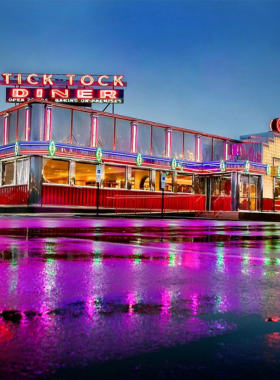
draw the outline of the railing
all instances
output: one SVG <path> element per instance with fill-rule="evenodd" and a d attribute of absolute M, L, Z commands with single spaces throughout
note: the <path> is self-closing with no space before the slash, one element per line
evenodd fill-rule
<path fill-rule="evenodd" d="M 205 211 L 205 195 L 203 195 L 199 196 L 194 203 L 195 205 L 195 217 L 196 217 L 204 211 Z"/>

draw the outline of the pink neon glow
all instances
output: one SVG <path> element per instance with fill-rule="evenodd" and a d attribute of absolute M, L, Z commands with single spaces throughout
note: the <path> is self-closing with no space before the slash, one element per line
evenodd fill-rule
<path fill-rule="evenodd" d="M 170 158 L 171 154 L 171 131 L 167 131 L 167 157 Z"/>
<path fill-rule="evenodd" d="M 225 155 L 224 159 L 227 160 L 228 160 L 228 148 L 229 150 L 228 142 L 226 142 L 225 145 Z"/>
<path fill-rule="evenodd" d="M 52 115 L 52 109 L 48 107 L 46 109 L 46 127 L 45 140 L 48 141 L 50 140 L 51 129 Z"/>
<path fill-rule="evenodd" d="M 132 153 L 136 153 L 136 149 L 137 133 L 137 125 L 138 124 L 134 123 L 132 125 Z"/>
<path fill-rule="evenodd" d="M 198 162 L 200 161 L 200 157 L 201 153 L 200 150 L 201 152 L 200 145 L 200 141 L 201 141 L 199 136 L 197 136 L 196 141 L 196 148 L 197 156 L 196 158 Z"/>
<path fill-rule="evenodd" d="M 30 116 L 30 111 L 29 107 L 26 107 L 25 110 L 25 141 L 28 141 L 29 139 L 29 127 L 30 119 L 29 114 Z"/>
<path fill-rule="evenodd" d="M 8 119 L 9 115 L 6 115 L 4 118 L 4 145 L 7 145 L 7 141 L 8 125 Z"/>
<path fill-rule="evenodd" d="M 92 137 L 91 146 L 94 148 L 98 147 L 97 146 L 97 116 L 92 116 L 92 127 L 91 125 L 92 131 L 91 135 Z"/>

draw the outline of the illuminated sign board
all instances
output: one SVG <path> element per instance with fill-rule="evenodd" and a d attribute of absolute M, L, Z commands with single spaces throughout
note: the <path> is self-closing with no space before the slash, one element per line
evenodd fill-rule
<path fill-rule="evenodd" d="M 99 103 L 117 103 L 115 104 L 123 103 L 124 95 L 124 90 L 106 89 L 99 89 L 85 88 L 81 89 L 58 88 L 60 89 L 52 88 L 6 88 L 6 102 L 11 103 L 19 103 L 28 101 L 32 99 L 36 99 L 40 100 L 57 102 L 60 103 L 84 104 Z"/>
<path fill-rule="evenodd" d="M 17 73 L 2 73 L 0 79 L 0 85 L 11 86 L 6 88 L 6 102 L 11 103 L 22 103 L 33 99 L 63 103 L 69 103 L 77 105 L 89 106 L 93 103 L 106 103 L 119 104 L 124 102 L 124 92 L 123 87 L 126 87 L 127 83 L 123 81 L 124 75 L 101 75 L 79 74 L 41 74 L 33 73 L 29 74 Z"/>
<path fill-rule="evenodd" d="M 56 86 L 99 87 L 126 87 L 127 83 L 123 81 L 124 75 L 93 75 L 85 74 L 87 75 L 69 74 L 35 74 L 37 73 L 28 74 L 16 73 L 18 74 L 8 73 L 4 73 L 0 75 L 4 78 L 0 81 L 0 85 L 11 85 L 29 87 L 29 86 L 44 87 Z"/>

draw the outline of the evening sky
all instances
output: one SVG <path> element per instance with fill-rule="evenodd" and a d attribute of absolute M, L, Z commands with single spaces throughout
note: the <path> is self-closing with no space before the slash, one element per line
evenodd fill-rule
<path fill-rule="evenodd" d="M 85 1 L 1 0 L 0 40 L 0 72 L 115 74 L 124 74 L 129 86 L 125 90 L 125 104 L 114 107 L 116 113 L 191 129 L 237 138 L 241 134 L 268 131 L 271 118 L 280 117 L 280 104 L 278 92 L 280 88 L 279 66 L 280 58 L 280 2 L 276 1 L 125 1 Z M 5 102 L 5 88 L 0 86 L 0 110 L 10 107 Z"/>

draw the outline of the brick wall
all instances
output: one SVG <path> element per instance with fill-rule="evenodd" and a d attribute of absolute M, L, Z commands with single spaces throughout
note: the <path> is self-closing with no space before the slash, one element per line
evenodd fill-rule
<path fill-rule="evenodd" d="M 280 138 L 278 137 L 274 137 L 274 141 L 269 141 L 268 146 L 263 145 L 263 163 L 268 164 L 272 166 L 274 165 L 273 158 L 280 158 Z M 263 197 L 266 198 L 273 198 L 273 177 L 265 175 L 263 177 Z"/>

